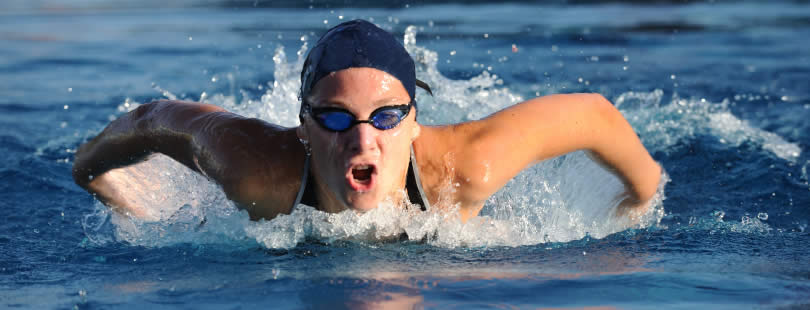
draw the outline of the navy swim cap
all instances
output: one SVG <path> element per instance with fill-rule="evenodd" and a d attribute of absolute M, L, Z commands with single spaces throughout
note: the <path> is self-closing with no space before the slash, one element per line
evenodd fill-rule
<path fill-rule="evenodd" d="M 430 91 L 423 82 L 416 80 L 414 62 L 406 50 L 391 34 L 367 21 L 358 19 L 342 23 L 328 30 L 310 51 L 305 61 L 301 76 L 301 86 L 300 95 L 303 101 L 319 80 L 330 73 L 353 67 L 365 67 L 374 68 L 385 72 L 397 78 L 402 84 L 408 93 L 412 102 L 415 97 L 415 84 Z"/>

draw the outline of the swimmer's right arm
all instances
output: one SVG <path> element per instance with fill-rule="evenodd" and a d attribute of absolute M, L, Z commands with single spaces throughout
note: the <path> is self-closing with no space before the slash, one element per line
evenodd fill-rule
<path fill-rule="evenodd" d="M 182 102 L 159 101 L 143 105 L 111 122 L 100 134 L 80 147 L 76 154 L 73 169 L 73 176 L 76 183 L 88 190 L 95 178 L 112 169 L 123 167 L 142 161 L 149 155 L 156 152 L 164 153 L 187 166 L 197 171 L 189 159 L 188 139 L 189 135 L 184 135 L 188 130 L 175 130 L 176 123 L 166 118 L 182 120 L 192 118 L 196 115 L 204 115 L 210 112 L 216 112 L 225 111 L 218 107 L 207 105 L 198 105 Z"/>
<path fill-rule="evenodd" d="M 298 142 L 293 130 L 272 125 L 259 120 L 246 118 L 228 112 L 217 106 L 197 103 L 164 100 L 143 105 L 112 122 L 96 137 L 79 148 L 74 162 L 73 175 L 76 183 L 97 196 L 108 205 L 129 208 L 120 194 L 123 190 L 110 187 L 109 171 L 139 163 L 155 152 L 164 154 L 220 184 L 228 197 L 247 209 L 253 218 L 271 218 L 282 212 L 287 212 L 293 198 L 288 192 L 298 189 L 288 180 L 298 178 L 299 171 L 288 167 L 300 167 L 294 157 L 303 158 L 303 149 Z"/>

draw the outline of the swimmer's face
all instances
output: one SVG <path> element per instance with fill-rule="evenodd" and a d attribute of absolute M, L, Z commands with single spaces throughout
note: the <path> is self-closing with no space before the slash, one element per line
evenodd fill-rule
<path fill-rule="evenodd" d="M 398 199 L 402 197 L 398 192 L 404 188 L 410 155 L 411 142 L 419 135 L 419 126 L 415 120 L 415 111 L 412 107 L 406 118 L 395 127 L 385 130 L 378 129 L 367 123 L 360 123 L 342 132 L 333 132 L 320 127 L 309 113 L 303 117 L 303 125 L 298 128 L 298 137 L 307 141 L 311 147 L 313 173 L 318 183 L 318 190 L 330 197 L 318 197 L 329 201 L 320 202 L 336 205 L 340 208 L 349 208 L 360 211 L 366 211 L 374 208 L 386 198 Z M 359 120 L 368 120 L 373 112 L 381 107 L 409 104 L 410 100 L 409 94 L 398 79 L 382 71 L 371 68 L 349 68 L 331 74 L 318 81 L 305 101 L 314 108 L 331 107 L 343 109 L 351 113 Z"/>

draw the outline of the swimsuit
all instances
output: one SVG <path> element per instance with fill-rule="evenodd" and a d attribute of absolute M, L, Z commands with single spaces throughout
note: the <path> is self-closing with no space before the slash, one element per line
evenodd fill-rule
<path fill-rule="evenodd" d="M 425 211 L 430 208 L 428 200 L 421 185 L 419 170 L 415 158 L 413 147 L 411 147 L 410 154 L 411 156 L 407 175 L 405 188 L 407 191 L 409 199 L 411 203 L 420 205 L 422 210 Z M 309 172 L 310 168 L 310 155 L 307 155 L 304 166 L 304 172 L 302 176 L 302 181 L 294 203 L 293 208 L 300 203 L 317 208 L 318 204 L 315 186 L 307 186 L 309 183 L 314 184 L 315 180 Z"/>

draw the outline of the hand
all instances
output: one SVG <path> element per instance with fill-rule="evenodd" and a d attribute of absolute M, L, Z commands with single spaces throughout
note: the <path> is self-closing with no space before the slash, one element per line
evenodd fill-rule
<path fill-rule="evenodd" d="M 113 210 L 121 214 L 144 220 L 155 221 L 160 219 L 161 211 L 169 211 L 180 205 L 176 200 L 185 196 L 172 180 L 177 175 L 169 175 L 165 172 L 179 169 L 168 169 L 172 166 L 177 166 L 181 169 L 187 169 L 161 153 L 150 156 L 147 160 L 128 166 L 110 170 L 95 178 L 88 185 L 89 189 L 96 194 L 98 198 Z M 194 201 L 188 203 L 195 205 Z"/>

